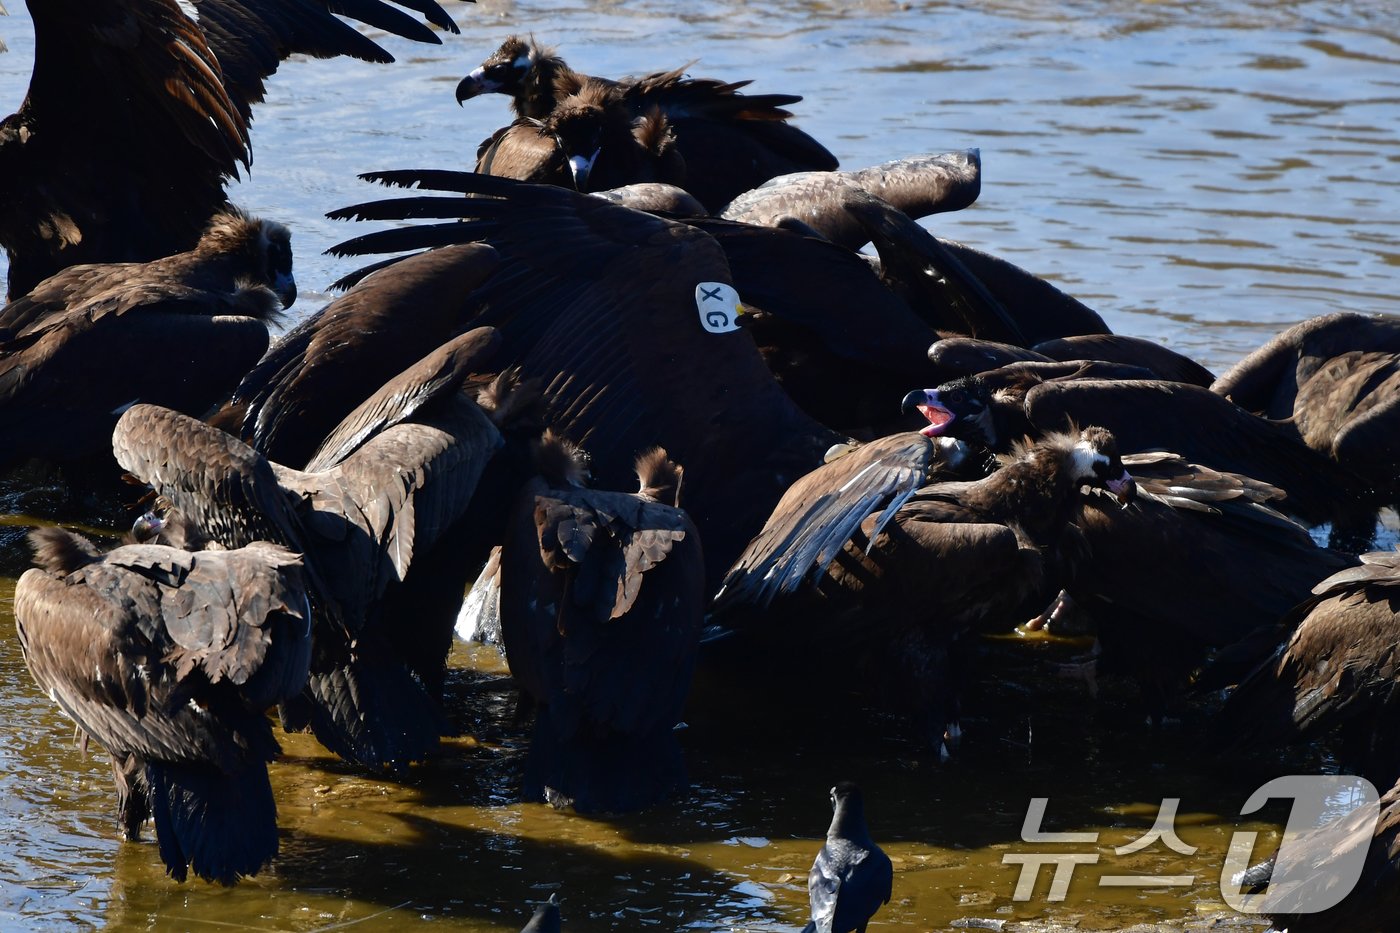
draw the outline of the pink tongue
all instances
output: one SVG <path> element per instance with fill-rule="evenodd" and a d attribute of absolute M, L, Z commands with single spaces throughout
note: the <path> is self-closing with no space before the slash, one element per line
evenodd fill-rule
<path fill-rule="evenodd" d="M 928 437 L 940 436 L 953 419 L 952 413 L 946 409 L 938 406 L 918 405 L 918 409 L 930 423 L 928 427 L 922 429 L 920 433 Z"/>

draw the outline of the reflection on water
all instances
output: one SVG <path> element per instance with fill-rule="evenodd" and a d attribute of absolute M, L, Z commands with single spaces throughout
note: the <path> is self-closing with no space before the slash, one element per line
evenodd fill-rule
<path fill-rule="evenodd" d="M 911 153 L 981 146 L 986 176 L 976 207 L 927 222 L 936 232 L 986 248 L 1053 280 L 1101 312 L 1115 330 L 1161 340 L 1220 370 L 1287 323 L 1332 310 L 1400 312 L 1400 137 L 1400 31 L 1390 0 L 1345 3 L 1212 0 L 1191 4 L 1120 0 L 952 2 L 678 2 L 671 0 L 451 3 L 465 33 L 433 48 L 384 39 L 401 60 L 388 68 L 345 62 L 285 62 L 255 120 L 255 170 L 234 198 L 293 227 L 304 315 L 328 297 L 318 290 L 354 265 L 320 253 L 349 232 L 322 212 L 377 194 L 353 176 L 377 168 L 467 166 L 481 138 L 507 119 L 504 98 L 452 104 L 454 83 L 512 31 L 534 31 L 582 70 L 607 75 L 653 70 L 698 57 L 693 73 L 755 78 L 755 91 L 804 93 L 799 122 L 853 167 Z M 1155 737 L 1075 688 L 1002 695 L 954 766 L 938 770 L 904 741 L 898 723 L 846 714 L 835 736 L 813 725 L 825 708 L 849 702 L 838 686 L 795 683 L 779 694 L 713 681 L 699 691 L 687 738 L 696 790 L 678 805 L 618 822 L 589 821 L 513 801 L 523 731 L 511 722 L 512 697 L 496 678 L 464 672 L 453 682 L 462 732 L 442 760 L 395 783 L 356 776 L 298 736 L 287 739 L 288 760 L 274 768 L 285 850 L 272 872 L 232 891 L 164 881 L 153 847 L 117 844 L 106 756 L 73 749 L 68 724 L 32 686 L 12 637 L 0 638 L 5 727 L 0 733 L 0 927 L 108 926 L 115 929 L 316 929 L 396 930 L 419 925 L 468 930 L 518 930 L 532 901 L 559 889 L 569 929 L 659 928 L 794 930 L 805 916 L 805 873 L 828 819 L 825 790 L 838 777 L 865 783 L 872 827 L 896 861 L 895 901 L 876 919 L 891 929 L 944 926 L 957 917 L 1087 916 L 1086 928 L 1190 915 L 1219 903 L 1216 878 L 1237 810 L 1260 776 L 1201 756 L 1187 728 Z M 1181 836 L 1202 849 L 1188 864 L 1160 847 L 1084 870 L 1063 905 L 1009 902 L 1016 872 L 1000 859 L 1014 850 L 1030 796 L 1049 796 L 1052 828 L 1102 830 L 1099 852 L 1142 834 L 1163 797 L 1181 797 Z M 19 104 L 33 47 L 26 10 L 15 3 L 0 24 L 0 114 Z M 1148 893 L 1097 888 L 1101 873 L 1196 873 L 1191 887 Z M 23 551 L 3 527 L 4 570 L 18 573 Z"/>

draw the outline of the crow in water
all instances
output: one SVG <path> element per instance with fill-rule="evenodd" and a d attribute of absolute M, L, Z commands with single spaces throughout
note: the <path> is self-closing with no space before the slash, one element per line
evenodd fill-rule
<path fill-rule="evenodd" d="M 870 837 L 865 820 L 861 790 L 852 782 L 840 782 L 829 791 L 834 811 L 826 840 L 811 869 L 808 881 L 811 919 L 802 933 L 865 933 L 869 920 L 883 903 L 887 903 L 892 895 L 892 866 L 889 858 Z"/>
<path fill-rule="evenodd" d="M 540 904 L 536 909 L 531 919 L 519 933 L 561 933 L 561 919 L 557 894 L 551 894 L 548 900 Z"/>

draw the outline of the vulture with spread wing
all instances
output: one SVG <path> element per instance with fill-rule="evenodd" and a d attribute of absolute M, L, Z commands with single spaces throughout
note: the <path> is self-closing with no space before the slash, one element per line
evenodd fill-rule
<path fill-rule="evenodd" d="M 152 486 L 197 527 L 223 546 L 237 547 L 256 537 L 281 543 L 305 554 L 314 607 L 314 651 L 305 702 L 283 705 L 288 725 L 309 725 L 326 747 L 349 760 L 368 765 L 404 766 L 432 751 L 445 724 L 430 691 L 443 659 L 430 646 L 449 644 L 453 616 L 471 568 L 462 565 L 456 583 L 456 599 L 436 618 L 421 616 L 414 570 L 443 542 L 466 513 L 482 470 L 502 443 L 499 431 L 459 386 L 495 346 L 472 331 L 433 352 L 368 398 L 327 437 L 302 471 L 276 465 L 232 436 L 196 420 L 153 406 L 136 405 L 121 417 L 112 441 L 120 465 Z M 434 588 L 440 582 L 432 575 L 423 585 Z"/>
<path fill-rule="evenodd" d="M 17 298 L 62 268 L 79 263 L 147 261 L 191 249 L 212 216 L 225 206 L 223 183 L 252 161 L 248 130 L 252 105 L 263 98 L 263 81 L 291 53 L 325 57 L 348 55 L 371 61 L 392 62 L 390 54 L 333 13 L 343 13 L 379 28 L 420 41 L 439 42 L 433 30 L 398 7 L 420 12 L 437 27 L 456 32 L 456 26 L 434 0 L 397 0 L 399 7 L 382 0 L 193 0 L 190 13 L 176 0 L 28 0 L 35 30 L 35 65 L 28 92 L 18 111 L 0 122 L 0 242 L 10 257 L 9 297 Z"/>
<path fill-rule="evenodd" d="M 600 487 L 630 485 L 636 455 L 658 443 L 686 467 L 687 511 L 704 536 L 710 580 L 714 583 L 762 522 L 790 482 L 820 464 L 825 450 L 845 439 L 801 412 L 770 374 L 750 336 L 734 324 L 733 280 L 721 246 L 704 231 L 571 191 L 471 173 L 412 171 L 376 174 L 380 180 L 478 196 L 414 196 L 359 205 L 334 212 L 336 218 L 440 218 L 447 222 L 382 230 L 340 244 L 335 250 L 346 255 L 388 252 L 481 241 L 494 248 L 501 265 L 472 295 L 475 323 L 494 326 L 502 338 L 502 358 L 519 361 L 523 377 L 538 379 L 543 387 L 548 426 L 591 452 L 593 476 Z"/>

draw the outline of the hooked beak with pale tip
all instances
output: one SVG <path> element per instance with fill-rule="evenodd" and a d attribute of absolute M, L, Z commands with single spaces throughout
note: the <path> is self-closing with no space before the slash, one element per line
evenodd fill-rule
<path fill-rule="evenodd" d="M 157 537 L 165 525 L 165 520 L 153 511 L 148 511 L 136 519 L 130 532 L 133 539 L 140 543 L 146 543 Z"/>
<path fill-rule="evenodd" d="M 908 414 L 916 410 L 929 421 L 929 425 L 919 432 L 927 437 L 936 437 L 945 433 L 956 417 L 949 409 L 940 404 L 938 391 L 934 389 L 913 390 L 904 397 L 901 408 L 902 413 Z"/>
<path fill-rule="evenodd" d="M 459 106 L 467 100 L 484 93 L 496 92 L 501 86 L 499 82 L 492 81 L 485 76 L 485 67 L 478 67 L 460 80 L 456 88 L 455 96 Z"/>

